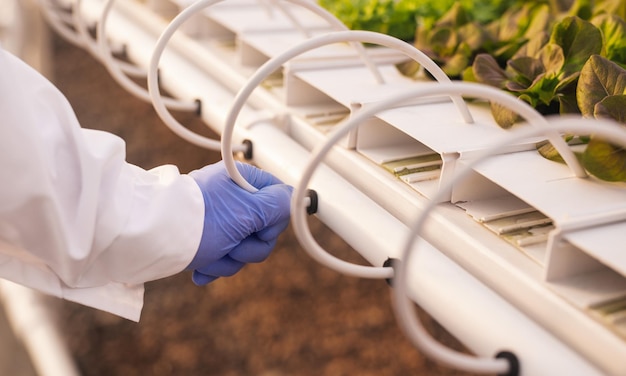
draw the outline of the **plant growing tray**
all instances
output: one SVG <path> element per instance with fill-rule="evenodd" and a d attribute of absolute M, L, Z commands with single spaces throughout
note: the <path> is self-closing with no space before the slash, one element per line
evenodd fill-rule
<path fill-rule="evenodd" d="M 626 259 L 623 252 L 623 241 L 626 228 L 626 190 L 624 185 L 602 182 L 590 177 L 585 179 L 575 177 L 567 166 L 546 160 L 535 151 L 528 151 L 493 156 L 475 168 L 476 173 L 485 179 L 473 179 L 469 184 L 460 184 L 453 192 L 453 199 L 472 216 L 487 227 L 501 219 L 495 218 L 505 216 L 514 222 L 519 212 L 535 215 L 536 223 L 527 222 L 527 229 L 533 229 L 541 234 L 533 244 L 516 244 L 521 250 L 529 253 L 543 268 L 546 285 L 582 310 L 595 312 L 626 298 Z M 626 331 L 626 321 L 612 318 L 626 316 L 626 310 L 613 308 L 610 316 L 604 315 L 603 321 L 614 331 L 622 336 Z M 492 218 L 485 218 L 484 213 L 488 213 Z M 518 202 L 517 206 L 511 206 L 511 202 Z M 477 187 L 477 180 L 482 186 Z"/>

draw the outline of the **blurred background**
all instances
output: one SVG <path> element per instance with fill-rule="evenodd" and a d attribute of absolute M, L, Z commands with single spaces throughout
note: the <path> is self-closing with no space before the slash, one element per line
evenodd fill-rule
<path fill-rule="evenodd" d="M 248 266 L 234 277 L 221 279 L 205 287 L 193 286 L 188 272 L 147 284 L 144 309 L 140 323 L 134 323 L 107 313 L 58 299 L 41 297 L 72 360 L 82 375 L 391 375 L 464 375 L 437 365 L 422 356 L 408 341 L 397 326 L 389 299 L 389 286 L 383 281 L 364 280 L 343 276 L 320 265 L 306 255 L 289 228 L 282 236 L 274 252 L 265 263 Z M 150 104 L 139 101 L 121 89 L 109 76 L 104 67 L 83 50 L 75 47 L 48 30 L 38 17 L 36 7 L 31 7 L 26 30 L 10 30 L 8 20 L 4 19 L 1 32 L 13 35 L 3 42 L 4 47 L 19 45 L 18 52 L 29 63 L 42 71 L 69 99 L 83 127 L 105 130 L 117 134 L 127 142 L 127 161 L 147 169 L 163 164 L 175 164 L 184 173 L 219 160 L 219 154 L 195 147 L 174 135 L 159 120 Z M 0 317 L 0 335 L 3 340 L 0 349 L 0 374 L 23 376 L 36 374 L 28 353 L 21 345 L 5 317 Z M 336 256 L 355 262 L 365 262 L 350 247 L 312 217 L 311 224 L 316 239 L 326 249 L 333 250 Z M 427 328 L 441 341 L 459 350 L 463 346 L 423 312 L 419 312 Z M 174 113 L 179 120 L 197 132 L 216 137 L 195 115 Z M 10 0 L 0 0 L 0 15 L 9 16 Z"/>

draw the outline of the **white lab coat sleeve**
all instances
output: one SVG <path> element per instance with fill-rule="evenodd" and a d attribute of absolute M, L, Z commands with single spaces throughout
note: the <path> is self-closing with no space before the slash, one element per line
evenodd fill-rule
<path fill-rule="evenodd" d="M 148 171 L 125 162 L 125 144 L 121 139 L 109 133 L 81 128 L 70 105 L 62 94 L 41 75 L 15 57 L 0 48 L 0 277 L 60 297 L 87 305 L 138 321 L 143 303 L 143 283 L 183 271 L 197 251 L 203 227 L 204 205 L 201 191 L 191 177 L 180 174 L 175 166 L 164 166 Z"/>

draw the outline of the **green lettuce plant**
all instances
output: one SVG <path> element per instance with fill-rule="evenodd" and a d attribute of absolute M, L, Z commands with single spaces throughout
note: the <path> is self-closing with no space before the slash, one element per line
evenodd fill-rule
<path fill-rule="evenodd" d="M 592 24 L 577 17 L 568 17 L 554 27 L 549 39 L 543 32 L 538 34 L 509 60 L 505 68 L 501 68 L 493 56 L 486 54 L 478 55 L 473 64 L 473 76 L 478 81 L 511 92 L 543 113 L 578 113 L 576 102 L 576 85 L 581 69 L 591 55 L 602 53 L 602 32 Z M 493 115 L 497 123 L 504 128 L 511 127 L 517 118 L 511 111 L 499 106 L 492 106 Z"/>
<path fill-rule="evenodd" d="M 487 35 L 478 22 L 474 21 L 468 12 L 464 9 L 460 3 L 456 3 L 445 15 L 430 26 L 421 25 L 417 27 L 414 45 L 437 63 L 449 77 L 459 77 L 470 64 L 474 54 L 485 44 Z"/>
<path fill-rule="evenodd" d="M 609 118 L 626 125 L 626 69 L 602 56 L 592 55 L 582 69 L 577 88 L 577 99 L 582 115 L 589 118 Z M 626 150 L 605 140 L 590 135 L 578 137 L 577 141 L 586 144 L 585 148 L 581 151 L 576 153 L 583 167 L 591 174 L 602 180 L 616 182 L 626 182 Z M 539 146 L 538 150 L 544 157 L 554 161 L 563 162 L 561 157 L 551 144 L 544 143 Z M 574 136 L 567 136 L 567 140 L 573 140 Z"/>
<path fill-rule="evenodd" d="M 602 32 L 604 49 L 602 55 L 609 60 L 617 63 L 626 68 L 626 20 L 614 14 L 602 13 L 592 19 L 591 22 Z"/>
<path fill-rule="evenodd" d="M 511 58 L 530 40 L 538 34 L 543 34 L 550 27 L 552 20 L 552 14 L 548 5 L 542 2 L 531 2 L 519 2 L 514 4 L 499 17 L 485 25 L 489 38 L 484 50 L 496 59 L 500 66 L 504 66 L 507 60 Z"/>
<path fill-rule="evenodd" d="M 595 54 L 587 62 L 581 72 L 577 89 L 578 104 L 583 116 L 597 118 L 610 118 L 626 125 L 626 69 L 604 57 Z M 588 144 L 580 156 L 581 163 L 591 174 L 603 180 L 610 181 L 626 181 L 626 149 L 612 144 L 606 140 L 598 139 L 591 135 Z"/>
<path fill-rule="evenodd" d="M 512 93 L 544 114 L 580 114 L 586 117 L 608 117 L 626 125 L 626 0 L 391 0 L 319 0 L 320 4 L 336 15 L 350 28 L 378 31 L 412 42 L 438 64 L 452 78 L 481 82 Z M 565 138 L 585 145 L 578 155 L 585 168 L 593 175 L 606 181 L 626 181 L 626 151 L 592 135 L 570 135 Z M 518 119 L 516 114 L 509 110 L 492 104 L 492 113 L 497 123 L 504 128 L 511 127 Z M 561 160 L 560 155 L 547 143 L 537 148 L 543 156 L 552 160 Z M 417 63 L 409 62 L 398 66 L 403 73 L 412 76 L 419 71 Z"/>
<path fill-rule="evenodd" d="M 472 19 L 483 24 L 498 18 L 508 7 L 521 0 L 382 0 L 318 0 L 319 4 L 337 17 L 350 29 L 376 31 L 397 37 L 406 41 L 414 41 L 417 25 L 430 27 L 454 6 L 458 4 L 471 13 Z"/>
<path fill-rule="evenodd" d="M 579 113 L 586 117 L 611 118 L 626 125 L 626 70 L 612 59 L 624 60 L 624 34 L 626 27 L 624 20 L 614 15 L 601 14 L 589 22 L 576 17 L 568 17 L 556 25 L 548 41 L 543 43 L 545 37 L 539 35 L 520 50 L 507 64 L 503 70 L 491 55 L 478 55 L 473 64 L 474 77 L 479 81 L 509 91 L 544 113 Z M 578 154 L 582 164 L 590 174 L 607 181 L 626 181 L 626 151 L 606 141 L 578 134 L 575 141 L 587 143 L 583 151 Z M 495 119 L 502 127 L 508 128 L 517 121 L 517 115 L 502 107 L 492 104 L 492 112 Z M 563 161 L 551 144 L 541 144 L 538 149 L 543 156 L 551 160 Z"/>
<path fill-rule="evenodd" d="M 444 13 L 438 19 L 419 17 L 415 35 L 414 45 L 439 65 L 446 74 L 452 78 L 461 78 L 471 65 L 475 56 L 481 52 L 500 55 L 506 53 L 507 47 L 514 46 L 518 48 L 526 41 L 520 37 L 528 27 L 530 23 L 524 21 L 523 11 L 528 11 L 530 7 L 524 5 L 514 6 L 519 2 L 514 0 L 490 1 L 482 6 L 470 6 L 467 1 L 456 2 Z M 418 71 L 419 65 L 415 62 L 410 62 L 400 67 L 401 71 L 408 75 L 413 75 Z M 499 38 L 508 33 L 507 38 Z M 508 6 L 514 7 L 505 12 Z M 501 19 L 508 19 L 504 23 Z"/>
<path fill-rule="evenodd" d="M 350 29 L 375 31 L 396 37 L 403 40 L 410 41 L 414 39 L 418 15 L 422 14 L 428 17 L 433 16 L 438 17 L 442 11 L 441 8 L 452 4 L 453 0 L 444 0 L 433 2 L 421 0 L 319 0 L 319 4 L 337 17 Z"/>

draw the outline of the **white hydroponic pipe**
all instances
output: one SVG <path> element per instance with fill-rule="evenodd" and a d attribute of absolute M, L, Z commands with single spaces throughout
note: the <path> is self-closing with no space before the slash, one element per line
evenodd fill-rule
<path fill-rule="evenodd" d="M 79 372 L 53 319 L 50 310 L 41 294 L 29 288 L 4 280 L 0 280 L 0 298 L 4 307 L 9 323 L 13 330 L 15 335 L 23 344 L 30 357 L 32 364 L 38 375 L 43 376 L 78 376 Z"/>

